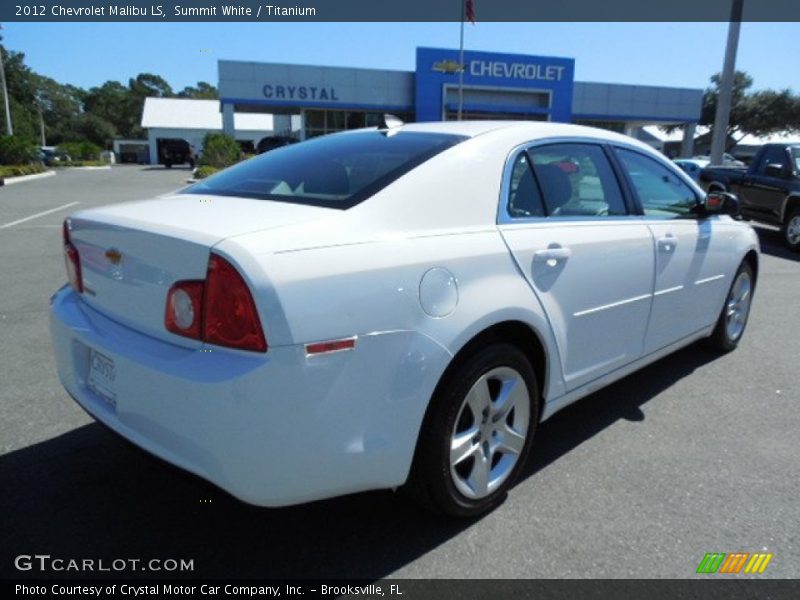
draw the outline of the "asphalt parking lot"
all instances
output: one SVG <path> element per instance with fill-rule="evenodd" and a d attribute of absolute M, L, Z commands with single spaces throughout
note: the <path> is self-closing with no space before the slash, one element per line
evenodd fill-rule
<path fill-rule="evenodd" d="M 478 521 L 454 521 L 428 515 L 390 491 L 368 493 L 284 509 L 261 509 L 242 504 L 211 485 L 148 456 L 94 423 L 60 388 L 51 354 L 47 315 L 49 296 L 65 282 L 60 227 L 64 216 L 77 209 L 155 195 L 181 186 L 188 171 L 118 166 L 108 171 L 63 171 L 53 177 L 0 188 L 0 532 L 0 573 L 4 577 L 25 576 L 13 568 L 13 557 L 19 554 L 48 554 L 61 557 L 193 558 L 196 577 L 355 578 L 692 578 L 705 552 L 770 552 L 775 555 L 762 577 L 800 578 L 800 310 L 800 257 L 783 249 L 778 231 L 758 227 L 763 251 L 753 313 L 740 349 L 720 357 L 693 345 L 567 408 L 540 427 L 525 476 L 498 510 Z"/>

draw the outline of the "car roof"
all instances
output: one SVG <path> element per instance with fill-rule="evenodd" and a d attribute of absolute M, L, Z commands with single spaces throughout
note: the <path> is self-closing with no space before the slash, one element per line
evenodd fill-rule
<path fill-rule="evenodd" d="M 641 147 L 652 148 L 634 138 L 608 130 L 585 126 L 565 123 L 537 121 L 448 121 L 444 122 L 426 122 L 405 124 L 396 128 L 396 130 L 414 132 L 423 132 L 460 135 L 472 138 L 489 134 L 502 134 L 507 138 L 519 137 L 520 142 L 542 138 L 574 137 L 595 138 L 605 141 L 615 141 Z"/>

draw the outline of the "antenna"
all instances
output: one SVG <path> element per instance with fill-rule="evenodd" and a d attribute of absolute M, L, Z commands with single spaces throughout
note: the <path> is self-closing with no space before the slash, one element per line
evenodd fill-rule
<path fill-rule="evenodd" d="M 379 128 L 382 129 L 391 129 L 399 127 L 405 124 L 399 117 L 387 113 L 382 115 L 382 121 Z"/>

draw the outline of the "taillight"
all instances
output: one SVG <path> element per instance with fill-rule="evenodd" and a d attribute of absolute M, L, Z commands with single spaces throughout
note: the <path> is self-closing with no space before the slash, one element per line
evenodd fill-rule
<path fill-rule="evenodd" d="M 79 254 L 76 248 L 71 241 L 69 219 L 65 219 L 62 229 L 64 259 L 68 280 L 73 289 L 79 293 L 83 292 L 83 285 Z"/>
<path fill-rule="evenodd" d="M 165 318 L 165 325 L 168 330 L 176 334 L 201 340 L 202 322 L 202 314 L 204 283 L 200 281 L 185 281 L 174 284 L 170 289 L 167 296 L 167 304 Z"/>
<path fill-rule="evenodd" d="M 256 307 L 249 289 L 243 278 L 231 264 L 220 256 L 212 254 L 209 261 L 204 302 L 203 339 L 210 343 L 242 349 L 263 352 L 267 351 L 267 346 Z"/>
<path fill-rule="evenodd" d="M 171 332 L 218 345 L 253 351 L 266 352 L 267 345 L 255 304 L 247 284 L 236 269 L 227 261 L 218 255 L 212 254 L 208 263 L 207 279 L 203 281 L 181 281 L 174 284 L 168 292 L 164 326 Z"/>

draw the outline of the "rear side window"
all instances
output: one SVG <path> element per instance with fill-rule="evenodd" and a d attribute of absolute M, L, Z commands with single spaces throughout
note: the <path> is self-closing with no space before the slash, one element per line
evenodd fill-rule
<path fill-rule="evenodd" d="M 600 217 L 626 215 L 627 211 L 618 182 L 611 166 L 602 148 L 598 145 L 574 143 L 565 143 L 535 147 L 529 153 L 535 175 L 540 188 L 548 215 L 552 217 L 587 216 Z"/>
<path fill-rule="evenodd" d="M 322 137 L 270 151 L 225 170 L 186 189 L 183 193 L 244 197 L 262 200 L 270 200 L 343 209 L 350 208 L 376 193 L 404 174 L 441 152 L 468 138 L 461 136 L 421 132 L 385 131 L 371 130 Z"/>
<path fill-rule="evenodd" d="M 508 213 L 513 218 L 537 217 L 544 216 L 543 202 L 526 153 L 522 151 L 515 161 L 512 170 L 509 188 Z"/>

